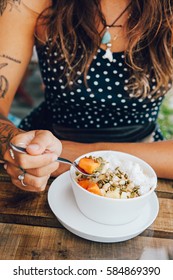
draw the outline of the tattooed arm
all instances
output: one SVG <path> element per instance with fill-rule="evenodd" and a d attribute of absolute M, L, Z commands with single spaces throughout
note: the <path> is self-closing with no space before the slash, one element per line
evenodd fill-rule
<path fill-rule="evenodd" d="M 2 115 L 0 113 L 0 159 L 3 159 L 3 156 L 5 152 L 9 147 L 9 143 L 14 136 L 18 134 L 23 132 L 22 130 L 18 129 L 9 121 Z"/>
<path fill-rule="evenodd" d="M 39 1 L 33 0 L 1 0 L 0 5 L 0 15 L 2 15 L 7 8 L 9 10 L 7 11 L 12 11 L 14 9 L 18 10 L 20 13 L 21 8 L 20 5 L 24 5 L 30 9 L 31 10 L 37 13 L 41 13 L 43 9 L 44 9 L 50 5 L 51 4 L 51 0 L 43 0 Z"/>
<path fill-rule="evenodd" d="M 21 132 L 16 127 L 5 118 L 7 117 L 15 94 L 25 72 L 31 56 L 34 42 L 34 29 L 36 21 L 36 16 L 31 16 L 31 12 L 24 8 L 20 0 L 1 0 L 0 3 L 0 71 L 0 158 L 2 159 L 4 153 L 7 148 L 8 142 L 13 136 Z"/>
<path fill-rule="evenodd" d="M 5 142 L 13 135 L 12 131 L 14 130 L 16 134 L 18 130 L 8 121 L 2 120 L 2 115 L 3 118 L 7 117 L 15 94 L 25 72 L 31 57 L 34 43 L 34 32 L 37 19 L 39 14 L 46 6 L 46 0 L 39 1 L 31 0 L 1 0 L 0 3 L 0 136 L 0 154 L 1 158 L 6 146 Z"/>
<path fill-rule="evenodd" d="M 49 0 L 23 0 L 19 1 L 9 0 L 0 0 L 0 73 L 0 158 L 5 160 L 5 169 L 10 176 L 13 184 L 22 189 L 29 191 L 43 191 L 47 185 L 47 181 L 51 173 L 55 171 L 58 167 L 58 163 L 54 161 L 61 152 L 61 144 L 57 138 L 53 136 L 53 134 L 45 130 L 41 131 L 37 130 L 26 132 L 20 130 L 14 126 L 11 122 L 6 119 L 8 115 L 15 93 L 21 81 L 31 57 L 34 43 L 34 35 L 35 27 L 38 15 L 46 7 L 45 4 L 50 3 Z M 14 144 L 24 144 L 27 150 L 27 154 L 14 153 L 14 155 L 10 153 L 9 146 L 9 140 Z M 21 168 L 25 170 L 24 179 L 20 181 Z M 44 153 L 44 151 L 49 151 L 48 153 Z"/>
<path fill-rule="evenodd" d="M 9 4 L 10 6 L 11 11 L 13 8 L 18 9 L 21 2 L 21 0 L 1 0 L 0 5 L 0 14 L 2 15 L 5 10 L 6 9 Z"/>
<path fill-rule="evenodd" d="M 0 3 L 0 71 L 0 158 L 2 159 L 5 152 L 7 148 L 9 140 L 15 135 L 22 132 L 6 119 L 8 115 L 14 96 L 22 78 L 25 72 L 31 56 L 34 42 L 34 29 L 36 18 L 29 16 L 29 12 L 21 6 L 21 0 L 1 0 Z M 27 20 L 28 24 L 25 24 Z"/>

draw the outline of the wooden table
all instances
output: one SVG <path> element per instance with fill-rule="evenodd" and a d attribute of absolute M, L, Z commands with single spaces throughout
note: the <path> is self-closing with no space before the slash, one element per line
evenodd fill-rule
<path fill-rule="evenodd" d="M 159 213 L 154 223 L 147 229 L 138 236 L 133 239 L 124 242 L 116 243 L 104 243 L 89 241 L 81 238 L 71 233 L 61 225 L 52 212 L 47 201 L 47 194 L 49 186 L 52 180 L 50 180 L 45 192 L 41 193 L 35 193 L 25 192 L 13 186 L 2 165 L 0 167 L 0 257 L 1 260 L 46 260 L 85 260 L 83 259 L 102 260 L 115 259 L 119 260 L 128 259 L 132 260 L 143 259 L 173 259 L 173 181 L 169 180 L 159 180 L 157 190 L 157 195 L 159 199 L 160 207 Z M 79 150 L 70 148 L 65 151 L 63 155 L 71 159 L 75 159 L 78 155 L 90 151 Z M 67 170 L 68 166 L 62 165 L 59 170 L 59 175 Z M 94 150 L 94 145 L 88 149 Z"/>

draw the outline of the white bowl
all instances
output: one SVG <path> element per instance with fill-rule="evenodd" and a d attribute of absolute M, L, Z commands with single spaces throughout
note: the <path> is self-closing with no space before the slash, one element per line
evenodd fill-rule
<path fill-rule="evenodd" d="M 102 157 L 110 162 L 110 158 L 112 163 L 118 162 L 127 163 L 125 162 L 137 163 L 141 168 L 143 173 L 152 180 L 152 187 L 149 191 L 142 195 L 138 197 L 126 199 L 118 199 L 105 197 L 94 194 L 88 191 L 83 188 L 76 182 L 75 177 L 76 177 L 75 170 L 72 166 L 70 169 L 72 187 L 76 202 L 80 210 L 84 215 L 90 219 L 100 223 L 111 225 L 116 225 L 125 224 L 130 222 L 137 218 L 140 214 L 149 201 L 152 194 L 157 186 L 157 177 L 152 167 L 142 160 L 141 159 L 126 153 L 119 152 L 113 151 L 97 151 L 85 154 L 76 159 L 75 161 L 78 162 L 80 158 L 87 156 Z"/>

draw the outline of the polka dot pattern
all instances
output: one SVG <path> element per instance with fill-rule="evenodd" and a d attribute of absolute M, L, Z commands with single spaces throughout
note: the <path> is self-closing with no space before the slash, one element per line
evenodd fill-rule
<path fill-rule="evenodd" d="M 62 125 L 75 128 L 98 128 L 113 127 L 140 124 L 144 124 L 150 122 L 156 122 L 159 110 L 163 97 L 155 99 L 150 95 L 146 98 L 137 98 L 128 93 L 128 87 L 129 75 L 128 66 L 125 64 L 123 52 L 117 53 L 113 53 L 113 62 L 110 63 L 108 60 L 103 58 L 104 51 L 100 48 L 94 58 L 87 76 L 87 88 L 85 85 L 83 76 L 79 70 L 77 73 L 78 77 L 75 83 L 71 82 L 72 88 L 67 87 L 66 82 L 67 72 L 66 77 L 62 77 L 62 72 L 64 69 L 64 64 L 57 61 L 57 52 L 49 54 L 48 46 L 44 46 L 42 50 L 38 49 L 38 53 L 42 75 L 45 86 L 45 101 L 21 122 L 20 128 L 28 130 L 33 129 L 51 129 L 52 122 Z M 153 135 L 155 141 L 162 140 L 163 138 L 158 128 Z M 151 87 L 155 86 L 155 79 L 151 79 Z M 50 67 L 50 58 L 52 62 L 51 55 L 55 61 Z"/>

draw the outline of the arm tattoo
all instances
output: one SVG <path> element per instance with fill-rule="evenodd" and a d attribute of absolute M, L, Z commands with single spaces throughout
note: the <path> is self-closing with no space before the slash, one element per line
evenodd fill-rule
<path fill-rule="evenodd" d="M 8 60 L 10 60 L 16 63 L 21 64 L 21 61 L 15 58 L 5 54 L 1 55 L 0 56 L 0 57 L 4 58 Z"/>
<path fill-rule="evenodd" d="M 1 63 L 0 65 L 0 69 L 1 69 L 9 64 L 5 63 Z"/>
<path fill-rule="evenodd" d="M 7 79 L 4 75 L 0 75 L 0 98 L 4 98 L 9 88 L 9 83 Z M 5 67 L 9 64 L 5 63 L 1 63 L 0 66 L 0 70 L 4 67 Z"/>
<path fill-rule="evenodd" d="M 3 159 L 3 156 L 5 152 L 9 147 L 9 143 L 14 136 L 20 133 L 25 132 L 15 127 L 10 121 L 0 114 L 0 159 Z"/>
<path fill-rule="evenodd" d="M 13 136 L 13 131 L 14 129 L 12 125 L 9 125 L 11 124 L 7 122 L 6 124 L 4 123 L 0 124 L 0 157 L 2 160 L 4 152 L 8 149 L 9 142 L 10 140 Z"/>
<path fill-rule="evenodd" d="M 1 0 L 0 3 L 0 14 L 1 16 L 7 7 L 7 5 L 10 5 L 10 10 L 11 12 L 14 7 L 16 9 L 19 10 L 18 8 L 21 2 L 21 0 Z"/>

